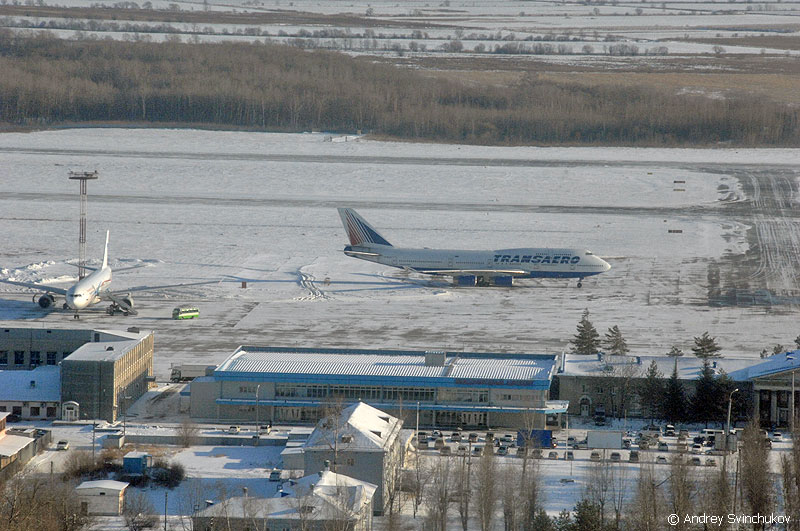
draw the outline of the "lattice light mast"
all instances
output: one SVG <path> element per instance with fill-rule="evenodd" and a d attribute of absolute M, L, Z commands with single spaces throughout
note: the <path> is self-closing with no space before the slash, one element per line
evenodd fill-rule
<path fill-rule="evenodd" d="M 99 176 L 98 171 L 90 172 L 77 172 L 69 171 L 69 180 L 78 180 L 80 184 L 80 208 L 79 231 L 79 279 L 86 277 L 86 220 L 88 205 L 87 180 L 97 180 Z"/>

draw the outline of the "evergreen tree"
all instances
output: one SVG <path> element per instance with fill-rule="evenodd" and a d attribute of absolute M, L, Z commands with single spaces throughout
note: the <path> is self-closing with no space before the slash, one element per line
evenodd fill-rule
<path fill-rule="evenodd" d="M 673 345 L 670 350 L 666 355 L 670 357 L 680 357 L 684 355 L 684 352 L 678 347 L 674 345 Z"/>
<path fill-rule="evenodd" d="M 608 351 L 613 355 L 626 355 L 629 351 L 627 344 L 618 326 L 616 325 L 608 329 L 605 335 L 605 345 Z"/>
<path fill-rule="evenodd" d="M 575 521 L 573 529 L 576 531 L 602 531 L 605 527 L 602 516 L 600 506 L 584 498 L 578 502 L 574 509 Z"/>
<path fill-rule="evenodd" d="M 695 388 L 695 393 L 692 399 L 692 415 L 695 421 L 702 422 L 719 421 L 721 417 L 724 407 L 722 403 L 724 401 L 723 392 L 709 362 L 706 358 L 703 363 L 703 368 L 697 381 Z"/>
<path fill-rule="evenodd" d="M 575 524 L 572 519 L 571 514 L 568 510 L 565 509 L 560 512 L 558 516 L 553 519 L 555 526 L 556 531 L 574 531 Z"/>
<path fill-rule="evenodd" d="M 798 335 L 794 340 L 795 343 L 798 349 L 800 349 L 800 335 Z"/>
<path fill-rule="evenodd" d="M 786 348 L 781 344 L 777 344 L 773 347 L 772 351 L 772 355 L 777 355 L 782 353 L 786 351 Z"/>
<path fill-rule="evenodd" d="M 686 418 L 686 398 L 685 391 L 681 382 L 678 377 L 677 366 L 676 362 L 671 377 L 667 380 L 664 393 L 663 416 L 672 424 L 684 421 Z"/>
<path fill-rule="evenodd" d="M 698 358 L 705 359 L 713 357 L 722 357 L 719 353 L 721 347 L 716 342 L 716 338 L 710 337 L 707 331 L 699 337 L 694 337 L 695 346 L 691 349 Z"/>
<path fill-rule="evenodd" d="M 572 353 L 576 354 L 589 355 L 597 353 L 600 348 L 600 343 L 599 334 L 589 319 L 589 312 L 586 308 L 577 327 L 577 332 L 572 342 L 573 344 Z"/>
<path fill-rule="evenodd" d="M 653 360 L 646 371 L 644 380 L 641 384 L 640 390 L 641 402 L 645 409 L 651 420 L 662 415 L 662 407 L 665 401 L 665 391 L 664 378 L 663 374 L 659 371 L 655 360 Z"/>

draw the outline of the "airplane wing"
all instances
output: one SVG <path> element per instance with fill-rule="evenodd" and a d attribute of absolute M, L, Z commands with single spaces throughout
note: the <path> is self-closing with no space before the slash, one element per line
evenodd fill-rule
<path fill-rule="evenodd" d="M 528 275 L 530 272 L 519 269 L 462 269 L 460 270 L 450 269 L 444 270 L 420 270 L 417 272 L 430 274 L 456 276 L 461 275 L 488 275 L 492 276 L 505 275 Z"/>
<path fill-rule="evenodd" d="M 49 286 L 43 284 L 39 284 L 26 282 L 15 281 L 0 279 L 0 282 L 15 285 L 36 289 L 42 291 L 54 293 L 62 295 L 66 295 L 67 291 L 66 289 Z"/>

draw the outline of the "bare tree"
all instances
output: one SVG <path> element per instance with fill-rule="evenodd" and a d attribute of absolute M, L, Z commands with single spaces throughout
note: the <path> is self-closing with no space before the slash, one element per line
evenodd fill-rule
<path fill-rule="evenodd" d="M 451 459 L 437 458 L 432 468 L 431 483 L 425 492 L 426 520 L 427 524 L 426 529 L 433 531 L 446 531 L 447 527 L 447 514 L 452 501 L 452 497 L 454 489 L 453 483 L 456 478 L 453 472 L 454 468 L 454 464 Z"/>
<path fill-rule="evenodd" d="M 198 436 L 200 431 L 199 426 L 189 418 L 185 418 L 176 429 L 177 443 L 184 448 L 187 448 L 191 446 L 196 445 L 199 438 Z"/>
<path fill-rule="evenodd" d="M 611 463 L 606 459 L 601 459 L 600 461 L 592 462 L 584 494 L 584 499 L 593 505 L 597 507 L 599 511 L 600 525 L 604 527 L 606 519 L 606 514 L 609 505 L 612 501 L 613 472 L 611 467 Z"/>
<path fill-rule="evenodd" d="M 634 498 L 628 506 L 628 512 L 626 528 L 632 531 L 658 531 L 662 529 L 665 516 L 663 497 L 657 485 L 654 467 L 652 463 L 643 463 L 640 467 Z"/>
<path fill-rule="evenodd" d="M 4 531 L 77 531 L 89 523 L 91 519 L 80 510 L 80 504 L 72 483 L 53 482 L 47 478 L 20 475 L 0 485 L 0 528 Z"/>
<path fill-rule="evenodd" d="M 791 518 L 786 527 L 786 531 L 800 531 L 800 447 L 797 443 L 800 431 L 797 420 L 795 420 L 795 428 L 792 434 L 792 445 L 790 450 L 781 456 L 781 466 L 782 490 L 784 505 L 784 513 Z"/>
<path fill-rule="evenodd" d="M 501 483 L 499 492 L 502 506 L 504 529 L 508 531 L 516 530 L 519 526 L 518 522 L 520 499 L 520 485 L 521 475 L 516 464 L 507 464 L 503 469 L 500 479 Z"/>
<path fill-rule="evenodd" d="M 694 501 L 696 490 L 696 485 L 694 480 L 691 475 L 688 465 L 682 455 L 673 456 L 668 484 L 669 484 L 669 497 L 670 513 L 680 515 L 693 514 L 694 510 Z M 680 518 L 675 528 L 676 531 L 686 531 L 691 528 Z"/>
<path fill-rule="evenodd" d="M 490 531 L 492 528 L 492 524 L 497 503 L 498 493 L 498 473 L 496 460 L 493 448 L 487 441 L 483 454 L 478 461 L 476 468 L 475 486 L 476 500 L 476 512 L 480 526 L 481 531 Z"/>
<path fill-rule="evenodd" d="M 762 434 L 756 419 L 752 419 L 743 430 L 740 452 L 741 465 L 740 478 L 745 506 L 748 514 L 769 514 L 773 508 L 775 500 L 774 485 L 770 474 L 769 455 L 769 448 L 765 439 Z M 759 528 L 764 529 L 765 524 L 759 524 Z"/>
<path fill-rule="evenodd" d="M 137 490 L 131 489 L 126 493 L 124 505 L 123 516 L 125 524 L 130 531 L 141 531 L 155 526 L 158 522 L 155 509 L 146 496 Z"/>

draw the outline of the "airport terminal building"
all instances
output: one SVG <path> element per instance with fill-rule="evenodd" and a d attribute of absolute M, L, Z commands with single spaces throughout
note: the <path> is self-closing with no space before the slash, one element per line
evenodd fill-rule
<path fill-rule="evenodd" d="M 325 349 L 241 346 L 218 367 L 212 375 L 196 379 L 191 383 L 191 414 L 193 418 L 224 421 L 291 423 L 313 423 L 323 416 L 326 408 L 335 403 L 346 405 L 361 401 L 404 420 L 407 426 L 414 426 L 418 414 L 420 426 L 463 427 L 517 427 L 544 428 L 547 414 L 557 414 L 566 411 L 566 404 L 549 402 L 549 391 L 557 356 L 551 355 L 393 350 Z"/>

